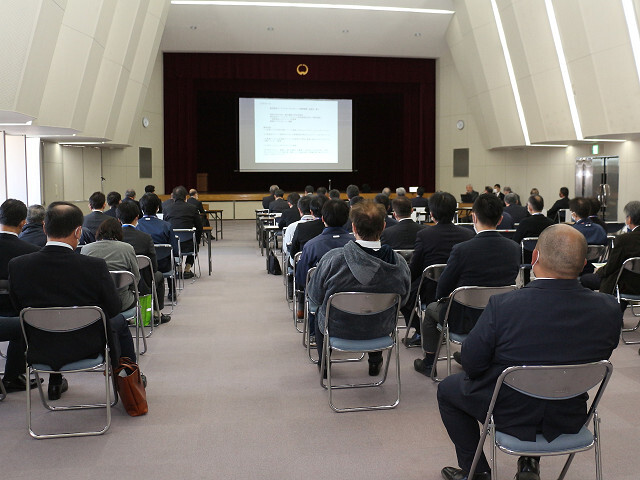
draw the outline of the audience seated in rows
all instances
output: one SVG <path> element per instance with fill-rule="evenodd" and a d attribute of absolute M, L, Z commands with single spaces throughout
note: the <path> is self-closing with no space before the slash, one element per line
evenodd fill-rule
<path fill-rule="evenodd" d="M 515 284 L 520 264 L 520 248 L 512 241 L 504 237 L 495 231 L 502 216 L 503 208 L 502 201 L 494 194 L 482 194 L 475 200 L 472 211 L 472 219 L 477 235 L 471 239 L 453 246 L 447 264 L 437 284 L 436 296 L 439 300 L 428 305 L 421 326 L 422 344 L 425 355 L 423 359 L 415 359 L 414 368 L 425 375 L 430 376 L 434 360 L 434 356 L 440 336 L 437 326 L 443 323 L 448 304 L 446 297 L 459 286 L 503 286 Z M 449 327 L 452 332 L 463 334 L 470 332 L 479 317 L 478 311 L 455 304 L 451 306 L 451 313 Z"/>
<path fill-rule="evenodd" d="M 316 342 L 319 355 L 322 356 L 323 348 L 326 307 L 328 299 L 333 293 L 355 291 L 377 293 L 399 293 L 402 297 L 402 305 L 406 301 L 410 286 L 410 272 L 405 260 L 389 247 L 380 243 L 380 236 L 384 228 L 385 220 L 385 212 L 382 206 L 369 200 L 365 200 L 351 207 L 350 215 L 356 240 L 348 243 L 343 247 L 330 250 L 319 261 L 316 272 L 307 287 L 308 297 L 311 304 L 317 307 Z M 383 361 L 381 352 L 369 353 L 369 375 L 374 376 L 378 375 Z M 376 338 L 389 333 L 382 325 L 380 330 L 373 328 L 365 332 L 350 332 L 358 338 Z M 343 320 L 333 331 L 338 335 L 347 333 L 345 338 L 349 338 L 349 322 Z"/>
<path fill-rule="evenodd" d="M 281 213 L 287 210 L 289 207 L 288 203 L 284 199 L 284 190 L 278 189 L 275 193 L 275 199 L 269 205 L 269 213 Z"/>
<path fill-rule="evenodd" d="M 306 185 L 304 191 L 305 195 L 310 196 L 314 195 L 314 187 L 311 185 Z M 276 196 L 277 198 L 277 195 Z"/>
<path fill-rule="evenodd" d="M 283 247 L 289 256 L 290 258 L 290 265 L 293 266 L 293 257 L 290 250 L 295 232 L 299 224 L 315 220 L 316 218 L 311 212 L 310 206 L 311 202 L 311 197 L 304 195 L 298 201 L 298 209 L 301 218 L 297 221 L 289 224 L 283 238 Z"/>
<path fill-rule="evenodd" d="M 445 467 L 442 471 L 444 480 L 461 480 L 467 478 L 480 437 L 478 422 L 484 422 L 497 379 L 505 367 L 520 365 L 545 365 L 587 363 L 609 358 L 618 343 L 622 321 L 622 316 L 613 297 L 583 289 L 576 279 L 585 264 L 587 244 L 583 236 L 567 225 L 555 225 L 541 233 L 533 254 L 534 273 L 538 279 L 519 290 L 492 297 L 462 346 L 461 361 L 464 372 L 449 376 L 439 383 L 437 397 L 442 421 L 455 447 L 459 467 Z M 562 434 L 578 432 L 586 420 L 586 394 L 565 400 L 542 400 L 526 396 L 512 388 L 503 388 L 494 411 L 496 429 L 524 441 L 534 441 L 537 434 L 542 434 L 547 441 L 552 441 Z M 516 480 L 539 479 L 539 457 L 519 457 Z M 483 453 L 477 466 L 473 480 L 487 480 L 491 478 L 490 467 Z"/>
<path fill-rule="evenodd" d="M 282 229 L 299 220 L 300 220 L 301 216 L 297 206 L 300 196 L 297 192 L 291 192 L 287 197 L 287 202 L 289 206 L 288 210 L 283 211 L 281 216 L 278 222 L 278 227 Z"/>
<path fill-rule="evenodd" d="M 335 199 L 340 200 L 340 191 L 336 189 L 331 189 L 328 193 L 329 198 L 331 199 Z"/>
<path fill-rule="evenodd" d="M 275 184 L 270 186 L 269 191 L 269 195 L 263 197 L 262 202 L 263 209 L 269 209 L 269 204 L 273 201 L 275 200 L 275 191 L 279 189 L 279 187 Z"/>
<path fill-rule="evenodd" d="M 553 221 L 542 214 L 542 211 L 544 207 L 544 199 L 539 195 L 531 195 L 527 202 L 527 208 L 530 216 L 523 218 L 520 222 L 512 238 L 516 243 L 520 243 L 523 238 L 532 237 L 538 237 L 544 229 L 553 224 Z M 531 253 L 530 251 L 524 259 L 525 263 L 530 263 Z"/>
<path fill-rule="evenodd" d="M 83 227 L 91 232 L 95 238 L 95 236 L 99 226 L 108 217 L 103 213 L 106 206 L 105 195 L 101 192 L 94 192 L 89 198 L 89 207 L 91 211 L 90 213 L 84 216 Z"/>
<path fill-rule="evenodd" d="M 427 207 L 427 212 L 428 210 L 428 199 L 423 196 L 425 192 L 425 191 L 424 187 L 420 186 L 417 189 L 415 198 L 411 199 L 411 204 L 413 208 L 420 207 Z"/>
<path fill-rule="evenodd" d="M 593 223 L 600 225 L 606 232 L 607 228 L 606 223 L 599 217 L 599 213 L 602 205 L 600 201 L 595 197 L 588 198 L 590 205 L 590 209 L 589 220 Z"/>
<path fill-rule="evenodd" d="M 347 187 L 346 192 L 346 194 L 349 201 L 350 205 L 353 205 L 352 199 L 356 197 L 360 196 L 360 192 L 358 186 L 354 185 L 355 184 L 351 184 Z"/>
<path fill-rule="evenodd" d="M 591 203 L 588 198 L 580 197 L 576 197 L 570 200 L 569 205 L 572 217 L 574 221 L 573 227 L 579 231 L 585 236 L 586 240 L 589 245 L 605 245 L 607 242 L 607 234 L 605 229 L 596 223 L 592 223 L 590 218 L 591 208 Z"/>
<path fill-rule="evenodd" d="M 385 219 L 386 227 L 390 227 L 395 225 L 398 223 L 396 219 L 389 215 L 392 215 L 391 202 L 389 196 L 382 194 L 377 194 L 374 198 L 374 202 L 381 204 L 384 206 L 387 216 Z"/>
<path fill-rule="evenodd" d="M 394 199 L 392 202 L 393 215 L 397 223 L 388 227 L 382 232 L 381 239 L 382 244 L 388 245 L 395 250 L 413 250 L 416 242 L 416 235 L 425 227 L 413 221 L 411 217 L 412 210 L 411 201 L 405 196 L 401 196 Z"/>
<path fill-rule="evenodd" d="M 514 224 L 518 224 L 525 218 L 529 216 L 527 208 L 518 204 L 518 196 L 514 193 L 507 193 L 504 198 L 505 206 L 503 214 L 508 213 L 513 220 Z"/>
<path fill-rule="evenodd" d="M 569 191 L 567 187 L 562 187 L 559 192 L 559 198 L 547 212 L 547 217 L 551 219 L 556 224 L 559 220 L 559 215 L 558 217 L 559 210 L 569 209 Z"/>
<path fill-rule="evenodd" d="M 83 246 L 81 253 L 88 256 L 103 259 L 106 263 L 110 271 L 128 271 L 134 274 L 137 284 L 140 280 L 140 274 L 134 249 L 130 244 L 123 242 L 122 226 L 118 220 L 110 217 L 108 217 L 98 228 L 96 235 L 96 242 Z M 120 299 L 121 306 L 120 311 L 123 312 L 132 308 L 136 305 L 136 299 L 131 287 L 123 287 L 118 289 L 118 295 Z"/>
<path fill-rule="evenodd" d="M 105 214 L 114 218 L 116 217 L 116 211 L 117 207 L 121 202 L 122 198 L 120 193 L 115 191 L 107 193 L 106 200 L 107 204 L 109 207 L 109 209 L 104 211 Z"/>
<path fill-rule="evenodd" d="M 22 240 L 42 248 L 46 243 L 46 235 L 43 227 L 45 212 L 45 208 L 41 205 L 35 204 L 28 207 L 26 220 L 26 224 L 22 228 L 19 238 Z"/>
<path fill-rule="evenodd" d="M 301 252 L 307 242 L 321 233 L 324 229 L 324 225 L 321 219 L 322 213 L 322 208 L 328 200 L 327 197 L 315 195 L 311 196 L 310 209 L 314 219 L 306 222 L 300 222 L 297 226 L 293 235 L 290 248 L 289 249 L 290 256 L 293 257 L 299 252 Z"/>
<path fill-rule="evenodd" d="M 396 197 L 406 196 L 406 189 L 403 187 L 400 187 L 396 188 Z"/>
<path fill-rule="evenodd" d="M 512 192 L 515 196 L 515 205 L 521 206 L 520 196 L 512 190 L 510 186 L 505 186 L 503 190 L 505 197 Z M 515 223 L 518 223 L 517 219 Z M 506 199 L 505 202 L 506 204 Z"/>
<path fill-rule="evenodd" d="M 79 207 L 67 202 L 53 202 L 47 207 L 44 226 L 48 241 L 46 246 L 36 252 L 14 258 L 9 263 L 10 295 L 16 311 L 29 307 L 99 306 L 109 320 L 108 338 L 112 366 L 117 367 L 121 355 L 135 359 L 135 350 L 129 327 L 123 316 L 119 315 L 122 305 L 105 261 L 100 258 L 78 255 L 75 251 L 82 233 L 83 215 Z M 58 338 L 55 346 L 56 356 L 60 365 L 87 358 L 95 358 L 99 352 L 88 349 L 87 345 L 95 345 L 94 338 L 104 339 L 102 325 L 98 321 L 85 329 L 75 332 L 64 339 Z M 57 400 L 68 387 L 66 379 L 58 374 L 49 377 L 48 396 L 50 400 Z M 49 350 L 44 345 L 41 349 L 43 363 L 48 363 Z M 60 356 L 60 351 L 65 353 L 64 358 Z"/>
<path fill-rule="evenodd" d="M 316 191 L 316 194 L 322 196 L 327 196 L 327 188 L 322 186 L 320 187 L 318 187 Z"/>
<path fill-rule="evenodd" d="M 180 247 L 182 252 L 194 252 L 198 247 L 203 232 L 202 218 L 196 207 L 186 202 L 188 194 L 185 186 L 178 186 L 173 189 L 172 194 L 173 203 L 169 209 L 167 209 L 163 215 L 163 220 L 170 222 L 174 229 L 191 229 L 195 227 L 196 239 L 194 244 L 192 235 L 186 235 L 180 239 Z M 194 263 L 194 256 L 190 255 L 186 257 L 183 275 L 185 279 L 195 276 L 191 270 Z"/>
<path fill-rule="evenodd" d="M 135 204 L 138 207 L 139 211 L 139 215 L 142 216 L 142 213 L 139 206 L 139 202 L 136 199 L 136 191 L 133 189 L 129 189 L 125 191 L 125 196 L 122 200 L 122 202 L 131 202 Z"/>
<path fill-rule="evenodd" d="M 513 219 L 509 213 L 503 211 L 502 220 L 501 218 L 500 222 L 497 227 L 501 230 L 510 230 L 515 228 L 515 223 Z"/>
<path fill-rule="evenodd" d="M 411 311 L 415 304 L 417 292 L 424 269 L 430 265 L 439 264 L 447 264 L 452 248 L 457 244 L 473 238 L 474 232 L 470 229 L 454 225 L 453 221 L 457 206 L 455 197 L 448 192 L 436 192 L 429 199 L 429 208 L 435 225 L 426 227 L 416 235 L 415 249 L 410 264 L 412 280 L 410 296 L 408 301 L 401 311 L 407 323 L 411 315 Z M 428 304 L 436 300 L 436 291 L 437 283 L 427 279 L 423 283 L 422 290 L 420 294 L 423 303 Z M 420 329 L 417 314 L 411 326 L 417 331 L 410 340 L 412 345 L 421 345 Z"/>

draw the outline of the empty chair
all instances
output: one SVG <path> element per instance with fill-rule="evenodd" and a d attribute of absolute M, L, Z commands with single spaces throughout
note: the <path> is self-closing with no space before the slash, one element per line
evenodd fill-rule
<path fill-rule="evenodd" d="M 27 409 L 27 424 L 30 435 L 39 439 L 78 436 L 100 435 L 108 431 L 111 421 L 111 408 L 118 400 L 114 389 L 114 401 L 111 400 L 111 389 L 113 384 L 113 374 L 109 357 L 109 348 L 107 342 L 107 320 L 100 307 L 88 306 L 80 307 L 26 308 L 21 311 L 20 319 L 27 346 L 26 362 L 27 368 L 27 376 L 34 374 L 36 379 L 42 404 L 52 412 L 99 408 L 105 408 L 106 420 L 103 429 L 88 431 L 45 434 L 34 432 L 32 425 L 31 389 L 27 389 L 26 403 Z M 49 404 L 46 400 L 40 380 L 40 374 L 78 373 L 79 372 L 101 372 L 104 376 L 104 403 L 58 406 Z M 56 338 L 62 336 L 77 335 L 77 331 L 87 329 L 87 339 L 95 339 L 95 344 L 85 346 L 86 350 L 95 349 L 95 358 L 74 359 L 68 349 L 60 348 L 55 352 Z"/>
<path fill-rule="evenodd" d="M 320 371 L 326 370 L 326 385 L 321 372 L 320 384 L 329 391 L 329 405 L 335 412 L 346 412 L 388 409 L 395 408 L 399 403 L 401 390 L 397 322 L 399 318 L 401 295 L 392 293 L 340 292 L 330 296 L 327 303 L 324 333 L 324 347 Z M 332 366 L 337 362 L 331 358 L 332 351 L 356 353 L 361 352 L 375 352 L 387 350 L 387 358 L 382 379 L 376 382 L 334 385 L 332 378 Z M 387 378 L 391 355 L 395 347 L 395 353 L 397 389 L 394 402 L 388 404 L 344 407 L 337 407 L 333 400 L 333 390 L 340 389 L 375 387 L 381 386 Z M 371 334 L 363 338 L 344 338 L 345 333 L 352 337 L 355 331 L 365 331 Z M 344 332 L 345 328 L 345 323 L 349 323 L 349 332 Z M 351 362 L 339 362 L 346 365 Z M 335 322 L 338 317 L 341 322 Z"/>
<path fill-rule="evenodd" d="M 611 362 L 604 360 L 599 362 L 573 365 L 539 366 L 514 366 L 505 369 L 497 381 L 482 430 L 480 439 L 468 477 L 473 478 L 487 435 L 491 436 L 492 478 L 498 478 L 496 455 L 498 450 L 511 455 L 530 456 L 569 455 L 557 480 L 563 480 L 576 453 L 594 448 L 596 479 L 602 480 L 602 471 L 600 445 L 600 419 L 598 415 L 597 408 L 613 370 Z M 526 395 L 540 400 L 558 401 L 572 398 L 597 388 L 597 392 L 589 409 L 586 422 L 580 431 L 574 434 L 562 434 L 551 442 L 547 441 L 542 434 L 536 434 L 536 441 L 528 442 L 496 430 L 493 413 L 497 398 L 504 385 Z M 593 421 L 593 432 L 587 427 Z"/>

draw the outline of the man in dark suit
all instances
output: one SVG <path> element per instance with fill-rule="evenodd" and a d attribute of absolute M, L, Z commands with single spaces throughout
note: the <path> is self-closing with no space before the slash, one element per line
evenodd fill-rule
<path fill-rule="evenodd" d="M 269 213 L 281 213 L 289 209 L 289 204 L 284 199 L 284 192 L 281 188 L 275 191 L 275 199 L 269 205 Z"/>
<path fill-rule="evenodd" d="M 117 207 L 121 202 L 122 198 L 119 192 L 114 191 L 107 193 L 106 200 L 107 204 L 110 208 L 104 211 L 105 215 L 111 216 L 115 218 L 116 216 L 116 211 Z"/>
<path fill-rule="evenodd" d="M 392 212 L 391 201 L 389 196 L 381 193 L 382 194 L 377 194 L 374 198 L 374 202 L 377 203 L 382 204 L 385 208 L 387 215 L 385 219 L 385 228 L 391 227 L 397 224 L 399 222 L 392 216 Z"/>
<path fill-rule="evenodd" d="M 196 207 L 202 218 L 203 226 L 209 227 L 209 221 L 204 208 L 203 203 L 199 199 L 197 190 L 191 189 L 189 192 L 189 196 L 186 202 Z"/>
<path fill-rule="evenodd" d="M 142 213 L 139 206 L 139 202 L 135 199 L 136 197 L 136 193 L 134 189 L 129 189 L 125 191 L 125 196 L 122 202 L 132 202 L 138 207 L 139 211 L 139 215 L 142 216 Z"/>
<path fill-rule="evenodd" d="M 428 199 L 423 196 L 425 192 L 425 191 L 424 187 L 420 186 L 417 189 L 416 193 L 416 197 L 411 200 L 411 204 L 413 208 L 418 207 L 428 207 L 428 203 Z"/>
<path fill-rule="evenodd" d="M 35 204 L 28 207 L 26 220 L 26 224 L 22 228 L 19 238 L 22 240 L 42 248 L 46 243 L 46 235 L 44 232 L 43 226 L 45 211 L 44 207 L 41 205 Z"/>
<path fill-rule="evenodd" d="M 472 203 L 476 200 L 480 193 L 474 190 L 472 185 L 471 184 L 467 184 L 465 188 L 466 192 L 462 194 L 461 199 L 463 203 Z"/>
<path fill-rule="evenodd" d="M 521 220 L 512 238 L 512 240 L 519 244 L 523 238 L 530 237 L 538 237 L 544 229 L 553 224 L 553 221 L 542 214 L 542 211 L 544 207 L 544 199 L 539 195 L 531 195 L 527 202 L 527 209 L 530 215 L 527 217 Z M 530 251 L 529 253 L 529 262 L 525 257 L 525 263 L 530 263 Z"/>
<path fill-rule="evenodd" d="M 549 209 L 547 213 L 547 217 L 551 219 L 554 223 L 558 223 L 558 214 L 559 210 L 569 209 L 569 201 L 568 194 L 569 196 L 569 191 L 567 187 L 562 187 L 559 192 L 560 199 L 555 202 L 553 206 Z"/>
<path fill-rule="evenodd" d="M 381 239 L 382 244 L 389 245 L 392 249 L 397 250 L 405 249 L 409 250 L 414 249 L 417 234 L 425 227 L 415 222 L 411 217 L 412 210 L 411 201 L 407 198 L 402 196 L 395 198 L 392 202 L 392 206 L 394 214 L 394 218 L 399 222 L 396 225 L 388 227 L 382 232 Z"/>
<path fill-rule="evenodd" d="M 430 227 L 426 227 L 417 234 L 414 251 L 410 264 L 412 280 L 410 296 L 402 311 L 404 318 L 408 322 L 415 304 L 417 292 L 424 269 L 430 265 L 439 264 L 446 264 L 453 246 L 459 243 L 473 238 L 474 234 L 472 229 L 457 226 L 452 223 L 456 212 L 457 204 L 455 197 L 448 192 L 436 192 L 429 199 L 429 208 L 433 219 L 436 224 Z M 436 282 L 426 279 L 423 283 L 421 298 L 424 303 L 428 304 L 436 300 Z M 410 340 L 412 345 L 417 346 L 421 345 L 420 328 L 417 315 L 414 318 L 412 326 L 417 331 Z"/>
<path fill-rule="evenodd" d="M 174 202 L 170 209 L 164 214 L 163 219 L 171 223 L 173 229 L 187 229 L 196 228 L 196 243 L 194 246 L 191 234 L 183 234 L 180 239 L 181 251 L 186 252 L 191 252 L 198 247 L 202 233 L 202 219 L 196 207 L 186 202 L 187 194 L 187 189 L 183 186 L 178 186 L 173 189 L 172 196 Z M 194 257 L 190 255 L 186 257 L 184 273 L 184 278 L 192 278 L 194 275 L 191 269 L 194 262 Z"/>
<path fill-rule="evenodd" d="M 289 208 L 283 212 L 278 222 L 278 227 L 281 229 L 288 226 L 293 223 L 301 219 L 300 213 L 297 206 L 300 196 L 297 192 L 291 192 L 287 197 L 287 201 Z"/>
<path fill-rule="evenodd" d="M 9 341 L 7 352 L 4 377 L 2 381 L 7 392 L 22 391 L 26 390 L 26 384 L 24 357 L 25 346 L 22 332 L 18 316 L 19 312 L 12 304 L 8 295 L 4 294 L 0 296 L 0 342 Z M 8 264 L 10 260 L 19 256 L 38 251 L 39 247 L 19 239 L 18 235 L 25 223 L 27 208 L 22 201 L 14 199 L 8 199 L 0 207 L 0 279 L 8 280 Z M 31 382 L 31 388 L 36 386 L 35 382 Z"/>
<path fill-rule="evenodd" d="M 164 282 L 162 273 L 158 269 L 158 264 L 153 240 L 151 235 L 136 228 L 138 223 L 137 209 L 130 201 L 119 205 L 117 213 L 117 217 L 122 224 L 123 241 L 133 246 L 136 255 L 143 255 L 149 257 L 151 264 L 151 271 L 148 267 L 140 271 L 141 277 L 141 284 L 139 288 L 141 295 L 149 294 L 152 283 L 151 275 L 153 274 L 156 288 L 156 296 L 159 310 L 164 309 Z M 167 323 L 172 319 L 169 315 L 162 314 L 156 310 L 154 305 L 154 315 L 156 323 Z"/>
<path fill-rule="evenodd" d="M 275 200 L 275 191 L 279 189 L 279 187 L 275 184 L 270 187 L 268 196 L 263 197 L 262 201 L 263 209 L 269 209 L 269 204 L 273 201 Z"/>
<path fill-rule="evenodd" d="M 328 199 L 324 196 L 313 195 L 311 198 L 310 207 L 311 213 L 316 219 L 314 220 L 298 224 L 295 230 L 289 250 L 291 259 L 293 259 L 297 253 L 301 251 L 306 243 L 313 238 L 321 234 L 324 229 L 324 224 L 321 219 L 323 206 Z"/>
<path fill-rule="evenodd" d="M 473 204 L 472 219 L 477 235 L 471 239 L 458 244 L 453 247 L 446 266 L 437 284 L 436 299 L 443 299 L 459 286 L 504 286 L 514 284 L 520 266 L 520 250 L 516 244 L 494 230 L 502 217 L 503 206 L 501 200 L 493 194 L 481 194 Z M 443 323 L 448 304 L 447 300 L 429 303 L 421 324 L 422 344 L 425 355 L 424 359 L 415 359 L 414 368 L 425 375 L 430 376 L 435 354 L 440 335 L 437 325 Z M 454 333 L 469 333 L 479 317 L 478 310 L 465 308 L 455 303 L 450 309 L 449 320 L 449 328 Z"/>
<path fill-rule="evenodd" d="M 479 439 L 478 422 L 484 421 L 497 378 L 506 367 L 518 365 L 578 364 L 608 359 L 618 343 L 623 317 L 613 296 L 593 292 L 580 286 L 577 277 L 585 265 L 587 245 L 583 235 L 566 225 L 556 225 L 545 230 L 540 236 L 533 254 L 534 272 L 537 279 L 522 289 L 492 297 L 473 330 L 469 334 L 462 347 L 461 362 L 465 372 L 447 377 L 438 386 L 438 401 L 442 420 L 456 449 L 459 468 L 445 467 L 441 473 L 446 480 L 462 480 L 467 478 Z M 503 388 L 494 412 L 497 429 L 525 441 L 533 441 L 539 432 L 550 442 L 561 434 L 578 432 L 586 420 L 586 394 L 567 400 L 546 401 L 528 397 L 510 388 Z M 520 457 L 515 480 L 539 480 L 539 459 L 534 457 Z M 490 480 L 490 468 L 483 454 L 473 478 L 477 480 Z"/>
<path fill-rule="evenodd" d="M 640 201 L 633 201 L 626 204 L 624 208 L 625 218 L 625 223 L 631 231 L 617 237 L 614 241 L 614 248 L 611 250 L 609 258 L 606 264 L 595 272 L 599 285 L 600 292 L 615 294 L 615 289 L 616 279 L 625 260 L 632 257 L 640 257 L 640 229 L 637 228 L 640 224 Z M 632 294 L 640 294 L 640 283 L 639 276 L 630 272 L 624 271 L 620 277 L 620 290 L 625 293 Z M 626 308 L 626 302 L 621 308 Z M 597 283 L 595 288 L 598 288 Z"/>
<path fill-rule="evenodd" d="M 10 297 L 17 311 L 27 307 L 59 307 L 92 305 L 99 306 L 109 320 L 108 339 L 110 345 L 112 365 L 117 366 L 120 355 L 135 359 L 135 350 L 128 324 L 120 313 L 121 304 L 106 263 L 103 259 L 76 254 L 75 249 L 82 233 L 83 214 L 78 207 L 68 202 L 53 202 L 47 209 L 44 226 L 48 240 L 47 245 L 37 252 L 15 258 L 9 262 Z M 96 358 L 95 344 L 104 341 L 102 325 L 97 322 L 86 328 L 69 334 L 64 338 L 56 336 L 55 358 L 59 365 L 87 358 Z M 48 392 L 49 400 L 57 400 L 68 387 L 66 380 L 60 375 L 50 375 Z M 48 363 L 52 352 L 43 345 L 39 350 L 41 363 Z"/>
<path fill-rule="evenodd" d="M 101 223 L 107 218 L 104 213 L 104 210 L 106 206 L 105 195 L 101 192 L 94 192 L 89 198 L 89 208 L 91 209 L 91 213 L 87 214 L 84 218 L 83 227 L 91 232 L 95 236 L 97 230 Z"/>
<path fill-rule="evenodd" d="M 518 204 L 517 194 L 513 193 L 509 193 L 505 195 L 504 201 L 506 206 L 504 212 L 508 213 L 512 218 L 514 223 L 518 224 L 525 218 L 529 215 L 527 208 Z"/>

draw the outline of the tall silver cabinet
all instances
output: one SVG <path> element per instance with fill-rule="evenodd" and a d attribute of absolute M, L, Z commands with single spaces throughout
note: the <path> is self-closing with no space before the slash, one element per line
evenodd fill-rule
<path fill-rule="evenodd" d="M 616 156 L 596 156 L 592 157 L 581 157 L 576 159 L 576 172 L 575 195 L 578 197 L 596 197 L 601 201 L 602 205 L 600 215 L 603 220 L 608 221 L 617 221 L 619 178 L 619 158 Z"/>

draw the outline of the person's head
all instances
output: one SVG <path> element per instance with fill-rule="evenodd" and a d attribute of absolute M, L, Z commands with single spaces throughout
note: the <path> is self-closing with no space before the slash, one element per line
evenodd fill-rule
<path fill-rule="evenodd" d="M 505 186 L 503 190 L 503 192 L 506 196 L 509 193 L 513 193 L 513 191 L 510 186 Z"/>
<path fill-rule="evenodd" d="M 112 191 L 107 194 L 106 198 L 107 204 L 111 207 L 115 207 L 119 204 L 120 204 L 122 198 L 120 193 L 115 191 Z"/>
<path fill-rule="evenodd" d="M 364 200 L 364 197 L 360 196 L 361 195 L 356 195 L 349 200 L 349 205 L 352 206 Z"/>
<path fill-rule="evenodd" d="M 84 219 L 82 211 L 75 205 L 71 203 L 62 201 L 49 204 L 45 213 L 44 224 L 44 230 L 49 241 L 61 241 L 69 244 L 75 249 L 82 234 L 82 226 Z"/>
<path fill-rule="evenodd" d="M 322 208 L 322 219 L 327 227 L 340 227 L 346 224 L 346 223 L 349 218 L 349 214 L 350 210 L 346 203 L 340 200 L 333 199 L 325 202 Z"/>
<path fill-rule="evenodd" d="M 569 191 L 567 187 L 561 187 L 559 192 L 559 196 L 562 198 L 567 198 L 569 195 Z"/>
<path fill-rule="evenodd" d="M 490 186 L 485 186 L 484 189 L 484 193 L 491 194 L 493 194 L 493 188 Z"/>
<path fill-rule="evenodd" d="M 433 219 L 438 223 L 446 224 L 448 223 L 452 223 L 457 207 L 457 203 L 455 197 L 451 194 L 447 192 L 435 192 L 428 200 L 430 213 Z"/>
<path fill-rule="evenodd" d="M 471 184 L 467 184 L 465 188 L 467 193 L 471 193 L 473 190 L 473 186 Z"/>
<path fill-rule="evenodd" d="M 131 199 L 135 199 L 136 195 L 136 193 L 134 189 L 129 189 L 125 191 L 125 197 Z"/>
<path fill-rule="evenodd" d="M 358 195 L 360 194 L 358 186 L 354 185 L 355 184 L 351 184 L 347 187 L 346 192 L 347 196 L 349 200 Z"/>
<path fill-rule="evenodd" d="M 417 198 L 418 197 L 422 197 L 424 195 L 425 191 L 424 187 L 420 186 L 419 186 L 416 191 Z"/>
<path fill-rule="evenodd" d="M 351 207 L 350 216 L 352 223 L 352 227 L 356 238 L 369 241 L 375 241 L 379 240 L 385 225 L 386 212 L 383 205 L 369 200 L 364 200 Z"/>
<path fill-rule="evenodd" d="M 390 196 L 391 194 L 391 189 L 388 187 L 384 187 L 381 192 L 383 194 L 387 196 Z"/>
<path fill-rule="evenodd" d="M 406 189 L 403 187 L 399 187 L 397 188 L 396 189 L 396 196 L 405 196 L 406 194 Z"/>
<path fill-rule="evenodd" d="M 314 187 L 311 185 L 307 185 L 304 190 L 306 195 L 313 195 L 314 191 Z"/>
<path fill-rule="evenodd" d="M 317 188 L 316 192 L 318 195 L 325 196 L 327 195 L 327 188 L 322 186 Z"/>
<path fill-rule="evenodd" d="M 573 216 L 576 221 L 583 219 L 588 218 L 591 210 L 591 204 L 589 200 L 583 197 L 576 197 L 571 199 L 569 203 L 569 208 Z"/>
<path fill-rule="evenodd" d="M 385 209 L 385 212 L 388 212 L 391 204 L 390 197 L 382 193 L 381 194 L 377 194 L 374 198 L 374 202 L 383 205 Z"/>
<path fill-rule="evenodd" d="M 295 207 L 297 204 L 300 198 L 300 195 L 296 192 L 291 192 L 287 197 L 287 202 L 288 202 L 290 206 Z"/>
<path fill-rule="evenodd" d="M 495 228 L 501 220 L 503 210 L 503 204 L 501 200 L 493 194 L 484 193 L 484 194 L 478 196 L 473 205 L 472 210 L 472 215 L 474 223 L 477 227 Z"/>
<path fill-rule="evenodd" d="M 494 187 L 495 193 L 501 192 L 500 191 L 501 187 L 500 184 L 495 184 Z"/>
<path fill-rule="evenodd" d="M 517 203 L 517 195 L 514 193 L 507 193 L 504 198 L 504 201 L 507 206 L 514 205 L 518 204 Z M 506 193 L 506 189 L 505 187 L 505 191 Z"/>
<path fill-rule="evenodd" d="M 284 196 L 284 191 L 281 189 L 277 189 L 274 193 L 275 198 L 283 198 Z"/>
<path fill-rule="evenodd" d="M 89 206 L 91 210 L 100 210 L 104 209 L 106 201 L 105 195 L 101 192 L 98 191 L 93 193 L 89 198 Z"/>
<path fill-rule="evenodd" d="M 304 195 L 299 199 L 298 204 L 298 208 L 302 216 L 303 215 L 309 215 L 311 214 L 310 205 L 311 201 L 311 197 L 309 196 Z"/>
<path fill-rule="evenodd" d="M 186 188 L 183 186 L 176 186 L 172 191 L 172 198 L 176 201 L 185 201 L 188 194 Z"/>
<path fill-rule="evenodd" d="M 596 216 L 599 214 L 601 207 L 601 202 L 595 197 L 591 197 L 587 200 L 589 200 L 591 208 L 590 209 L 590 216 Z"/>
<path fill-rule="evenodd" d="M 532 266 L 536 277 L 566 279 L 576 279 L 582 271 L 586 263 L 587 241 L 582 233 L 569 225 L 557 224 L 544 229 L 540 235 L 532 255 Z"/>
<path fill-rule="evenodd" d="M 26 224 L 43 224 L 45 215 L 45 209 L 43 205 L 35 204 L 28 207 L 26 219 Z"/>
<path fill-rule="evenodd" d="M 156 194 L 152 193 L 148 193 L 143 195 L 139 201 L 140 207 L 144 215 L 155 215 L 158 211 L 161 204 L 161 200 Z"/>
<path fill-rule="evenodd" d="M 155 186 L 153 185 L 146 185 L 145 188 L 145 193 L 155 193 Z"/>
<path fill-rule="evenodd" d="M 275 184 L 270 186 L 269 191 L 270 195 L 274 195 L 275 191 L 280 188 Z"/>
<path fill-rule="evenodd" d="M 196 189 L 190 189 L 189 192 L 189 196 L 197 199 L 198 197 L 198 193 Z"/>
<path fill-rule="evenodd" d="M 397 219 L 408 218 L 411 216 L 412 208 L 411 201 L 405 196 L 400 196 L 392 200 L 392 208 Z"/>
<path fill-rule="evenodd" d="M 112 217 L 109 217 L 101 223 L 96 232 L 96 240 L 110 240 L 121 241 L 123 240 L 122 225 L 117 219 Z"/>
<path fill-rule="evenodd" d="M 340 194 L 339 190 L 335 189 L 333 189 L 328 192 L 329 199 L 340 199 Z"/>
<path fill-rule="evenodd" d="M 543 211 L 544 205 L 544 200 L 540 195 L 536 194 L 530 196 L 527 202 L 527 207 L 530 213 L 539 213 Z"/>
<path fill-rule="evenodd" d="M 13 229 L 21 229 L 26 222 L 27 212 L 27 207 L 22 201 L 15 199 L 9 199 L 0 205 L 0 224 L 4 227 L 13 227 Z"/>
<path fill-rule="evenodd" d="M 123 224 L 135 224 L 138 217 L 139 213 L 137 205 L 132 202 L 125 202 L 120 204 L 117 208 L 116 213 L 116 218 Z M 147 194 L 142 197 L 144 198 Z"/>
<path fill-rule="evenodd" d="M 631 201 L 625 205 L 624 210 L 625 218 L 625 222 L 630 228 L 634 228 L 640 224 L 640 201 Z"/>
<path fill-rule="evenodd" d="M 539 190 L 537 188 L 533 187 L 530 192 L 530 195 L 539 195 Z"/>
<path fill-rule="evenodd" d="M 322 209 L 324 205 L 328 200 L 326 196 L 313 195 L 309 198 L 311 198 L 310 207 L 311 212 L 315 217 L 320 218 L 322 215 Z"/>

